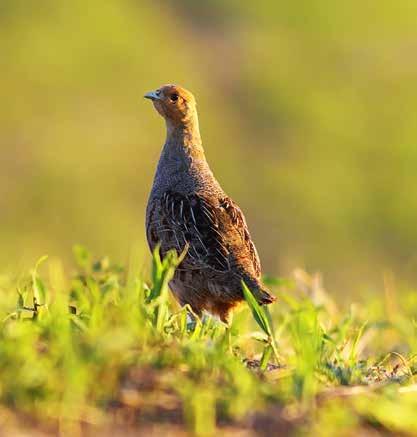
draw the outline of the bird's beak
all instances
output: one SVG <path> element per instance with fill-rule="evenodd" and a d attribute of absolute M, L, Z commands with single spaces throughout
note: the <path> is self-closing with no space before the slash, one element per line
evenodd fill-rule
<path fill-rule="evenodd" d="M 144 95 L 144 99 L 145 98 L 152 100 L 152 101 L 160 99 L 159 95 L 155 92 L 157 91 L 152 91 L 147 93 Z"/>

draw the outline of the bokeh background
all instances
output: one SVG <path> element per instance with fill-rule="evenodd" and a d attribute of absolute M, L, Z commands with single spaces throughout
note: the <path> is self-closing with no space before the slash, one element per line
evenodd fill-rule
<path fill-rule="evenodd" d="M 243 207 L 267 274 L 287 277 L 296 266 L 323 273 L 328 290 L 349 299 L 366 291 L 380 292 L 385 272 L 393 272 L 398 281 L 407 283 L 417 280 L 417 1 L 342 2 L 222 1 L 88 0 L 0 0 L 0 270 L 27 268 L 43 253 L 69 260 L 73 243 L 83 243 L 93 251 L 125 262 L 133 245 L 142 245 L 145 253 L 144 210 L 155 167 L 165 135 L 163 122 L 141 95 L 165 82 L 180 83 L 197 95 L 203 139 L 212 168 L 227 192 Z"/>

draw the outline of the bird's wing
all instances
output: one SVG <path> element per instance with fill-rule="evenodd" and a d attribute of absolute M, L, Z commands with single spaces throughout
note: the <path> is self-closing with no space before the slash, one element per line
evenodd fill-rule
<path fill-rule="evenodd" d="M 221 205 L 226 211 L 229 216 L 234 227 L 240 235 L 242 239 L 245 253 L 250 259 L 251 264 L 257 278 L 261 275 L 261 265 L 258 253 L 254 244 L 251 238 L 247 224 L 243 213 L 237 204 L 229 197 L 224 197 L 221 202 Z"/>
<path fill-rule="evenodd" d="M 240 259 L 248 259 L 256 276 L 260 276 L 260 264 L 258 255 L 250 237 L 244 217 L 240 209 L 231 199 L 226 196 L 216 200 L 196 194 L 184 195 L 170 191 L 165 193 L 154 206 L 155 213 L 151 215 L 148 225 L 148 239 L 155 244 L 160 241 L 162 256 L 169 250 L 176 249 L 179 254 L 188 246 L 188 250 L 182 264 L 183 268 L 194 269 L 208 269 L 220 272 L 227 272 L 240 263 Z"/>

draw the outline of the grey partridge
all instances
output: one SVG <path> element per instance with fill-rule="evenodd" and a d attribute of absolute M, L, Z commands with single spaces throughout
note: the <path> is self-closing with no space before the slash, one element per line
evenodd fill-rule
<path fill-rule="evenodd" d="M 189 304 L 196 315 L 201 315 L 204 310 L 219 317 L 223 322 L 228 323 L 232 309 L 244 299 L 241 282 L 244 281 L 260 304 L 271 304 L 275 299 L 261 282 L 261 267 L 259 257 L 250 236 L 243 213 L 235 202 L 225 194 L 209 167 L 202 146 L 195 100 L 193 95 L 182 87 L 174 85 L 164 85 L 155 91 L 147 93 L 144 97 L 151 100 L 158 113 L 165 119 L 167 134 L 156 172 L 146 211 L 146 232 L 149 245 L 152 251 L 159 244 L 162 257 L 170 250 L 175 249 L 178 254 L 187 251 L 170 284 L 170 288 L 181 305 Z"/>

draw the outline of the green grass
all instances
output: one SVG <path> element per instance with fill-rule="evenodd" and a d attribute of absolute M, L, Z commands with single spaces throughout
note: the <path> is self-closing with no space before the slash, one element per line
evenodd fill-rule
<path fill-rule="evenodd" d="M 402 292 L 400 302 L 394 289 L 382 291 L 380 296 L 342 311 L 323 289 L 318 279 L 299 271 L 293 280 L 267 280 L 279 300 L 266 311 L 255 302 L 249 289 L 244 285 L 246 302 L 236 314 L 230 328 L 209 317 L 189 324 L 186 308 L 179 308 L 170 295 L 168 283 L 179 260 L 173 252 L 162 261 L 155 252 L 149 281 L 137 272 L 138 263 L 134 256 L 127 270 L 104 259 L 96 260 L 85 248 L 77 246 L 73 249 L 78 270 L 69 280 L 59 261 L 42 258 L 28 275 L 17 279 L 0 276 L 0 308 L 2 316 L 0 335 L 0 429 L 6 432 L 16 428 L 35 427 L 47 434 L 78 435 L 86 432 L 99 434 L 110 429 L 121 433 L 128 428 L 145 430 L 152 425 L 175 433 L 185 429 L 198 435 L 211 435 L 220 429 L 225 434 L 243 430 L 296 432 L 308 435 L 331 435 L 343 429 L 347 434 L 369 430 L 413 433 L 417 428 L 417 387 L 415 383 L 417 342 L 416 329 L 417 299 L 414 291 Z"/>

